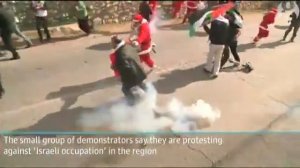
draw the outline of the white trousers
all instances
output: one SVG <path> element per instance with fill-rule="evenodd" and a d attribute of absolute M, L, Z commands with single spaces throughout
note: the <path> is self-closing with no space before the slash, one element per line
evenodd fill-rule
<path fill-rule="evenodd" d="M 210 44 L 209 46 L 209 50 L 207 58 L 207 61 L 205 67 L 206 70 L 211 72 L 215 75 L 218 75 L 220 68 L 221 62 L 223 51 L 225 46 L 224 45 L 220 45 Z"/>

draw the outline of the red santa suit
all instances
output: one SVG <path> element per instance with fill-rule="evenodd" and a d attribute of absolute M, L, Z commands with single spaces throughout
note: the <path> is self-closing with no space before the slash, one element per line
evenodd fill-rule
<path fill-rule="evenodd" d="M 133 21 L 136 22 L 140 23 L 140 24 L 137 31 L 137 37 L 135 41 L 136 42 L 137 42 L 140 47 L 141 51 L 138 54 L 140 58 L 141 62 L 146 64 L 151 68 L 155 67 L 154 66 L 154 61 L 151 59 L 150 54 L 151 50 L 152 52 L 152 44 L 151 37 L 150 28 L 149 24 L 146 19 L 143 18 L 140 14 L 136 14 L 134 17 Z"/>
<path fill-rule="evenodd" d="M 198 9 L 198 7 L 199 1 L 195 1 L 195 0 L 193 1 L 186 1 L 186 6 L 187 8 L 186 15 L 185 15 L 182 23 L 185 23 L 187 18 Z"/>
<path fill-rule="evenodd" d="M 275 22 L 275 18 L 277 14 L 277 10 L 278 9 L 274 8 L 272 10 L 265 14 L 261 23 L 260 24 L 259 31 L 258 35 L 253 39 L 254 43 L 258 42 L 261 38 L 265 38 L 269 36 L 269 32 L 268 27 L 269 24 L 273 24 Z"/>
<path fill-rule="evenodd" d="M 185 1 L 173 1 L 172 7 L 173 5 L 173 10 L 172 14 L 174 18 L 177 17 L 178 17 L 180 11 L 184 2 Z"/>

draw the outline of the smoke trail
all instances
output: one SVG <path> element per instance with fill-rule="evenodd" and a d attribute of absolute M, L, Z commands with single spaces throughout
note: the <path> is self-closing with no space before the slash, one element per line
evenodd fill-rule
<path fill-rule="evenodd" d="M 151 34 L 155 34 L 158 30 L 159 22 L 160 24 L 161 20 L 160 16 L 161 16 L 163 15 L 161 10 L 158 10 L 154 13 L 152 21 L 149 23 Z"/>
<path fill-rule="evenodd" d="M 134 106 L 128 106 L 123 98 L 109 106 L 104 106 L 97 109 L 94 113 L 82 115 L 78 123 L 81 127 L 94 128 L 104 128 L 117 131 L 155 131 L 169 129 L 176 131 L 185 131 L 199 129 L 204 125 L 211 124 L 220 117 L 220 112 L 214 109 L 208 104 L 201 100 L 198 100 L 195 104 L 188 106 L 183 105 L 180 101 L 175 98 L 168 103 L 166 107 L 157 107 L 156 98 L 157 100 L 157 92 L 152 84 L 147 84 L 147 92 L 143 94 L 141 102 Z"/>

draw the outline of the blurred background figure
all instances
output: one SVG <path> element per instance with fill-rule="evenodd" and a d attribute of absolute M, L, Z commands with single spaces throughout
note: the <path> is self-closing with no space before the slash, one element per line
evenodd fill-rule
<path fill-rule="evenodd" d="M 20 59 L 20 57 L 17 51 L 16 50 L 15 46 L 13 45 L 12 38 L 12 34 L 14 31 L 15 27 L 14 16 L 9 12 L 3 8 L 0 8 L 0 25 L 1 37 L 4 44 L 5 49 L 10 51 L 11 52 L 13 56 L 12 60 L 16 59 Z"/>
<path fill-rule="evenodd" d="M 173 1 L 172 6 L 172 17 L 175 18 L 179 18 L 180 17 L 180 13 L 183 7 L 184 1 Z"/>
<path fill-rule="evenodd" d="M 74 5 L 74 9 L 76 14 L 74 15 L 76 16 L 79 28 L 88 35 L 91 33 L 92 26 L 90 26 L 89 21 L 89 17 L 87 7 L 84 1 L 76 1 Z"/>
<path fill-rule="evenodd" d="M 187 9 L 185 15 L 183 19 L 182 24 L 186 23 L 186 21 L 193 13 L 197 11 L 198 7 L 199 1 L 191 0 L 193 1 L 187 1 L 185 2 L 186 4 Z"/>
<path fill-rule="evenodd" d="M 156 15 L 157 11 L 157 7 L 158 3 L 156 0 L 150 0 L 149 3 L 150 8 L 152 12 L 152 15 Z"/>
<path fill-rule="evenodd" d="M 277 8 L 272 7 L 271 10 L 270 10 L 264 15 L 263 19 L 260 24 L 259 31 L 257 35 L 253 40 L 253 43 L 256 44 L 260 39 L 265 38 L 269 36 L 269 32 L 268 25 L 273 24 L 275 22 L 275 18 L 278 12 L 277 13 Z"/>
<path fill-rule="evenodd" d="M 47 16 L 48 18 L 47 3 L 44 1 L 32 1 L 31 6 L 35 13 L 36 24 L 36 28 L 38 33 L 40 42 L 43 42 L 43 35 L 41 29 L 43 26 L 44 32 L 46 35 L 47 41 L 51 40 L 51 37 L 48 28 L 48 23 Z"/>
<path fill-rule="evenodd" d="M 292 18 L 290 22 L 290 26 L 289 27 L 286 31 L 283 38 L 283 41 L 285 41 L 289 33 L 293 30 L 293 34 L 291 39 L 290 42 L 294 42 L 294 40 L 297 35 L 298 29 L 299 31 L 300 23 L 300 17 L 299 12 L 297 13 L 299 14 L 296 14 L 297 10 L 295 13 L 294 11 L 290 16 Z M 298 10 L 299 11 L 300 3 L 300 1 L 295 1 L 297 2 L 295 7 L 299 9 Z"/>
<path fill-rule="evenodd" d="M 27 44 L 27 48 L 31 47 L 32 45 L 32 43 L 30 39 L 23 34 L 20 30 L 18 25 L 19 21 L 18 17 L 15 15 L 16 11 L 16 10 L 13 5 L 14 4 L 8 4 L 8 2 L 14 3 L 13 2 L 15 1 L 8 1 L 6 2 L 0 2 L 0 8 L 3 8 L 9 12 L 14 16 L 14 20 L 13 33 L 14 33 L 19 37 L 23 39 L 26 43 Z"/>
<path fill-rule="evenodd" d="M 153 16 L 152 10 L 148 2 L 149 1 L 145 1 L 145 0 L 141 2 L 139 6 L 139 12 L 143 17 L 144 18 L 149 22 L 151 21 L 152 14 Z"/>

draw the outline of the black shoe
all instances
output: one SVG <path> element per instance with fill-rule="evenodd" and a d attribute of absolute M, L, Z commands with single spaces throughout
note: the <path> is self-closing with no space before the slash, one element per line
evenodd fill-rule
<path fill-rule="evenodd" d="M 20 57 L 18 53 L 14 53 L 13 56 L 14 57 L 10 59 L 12 60 L 16 60 L 20 59 Z"/>
<path fill-rule="evenodd" d="M 32 43 L 28 42 L 27 43 L 26 48 L 30 48 L 32 45 Z"/>
<path fill-rule="evenodd" d="M 294 39 L 292 39 L 289 41 L 293 43 L 294 41 Z"/>

